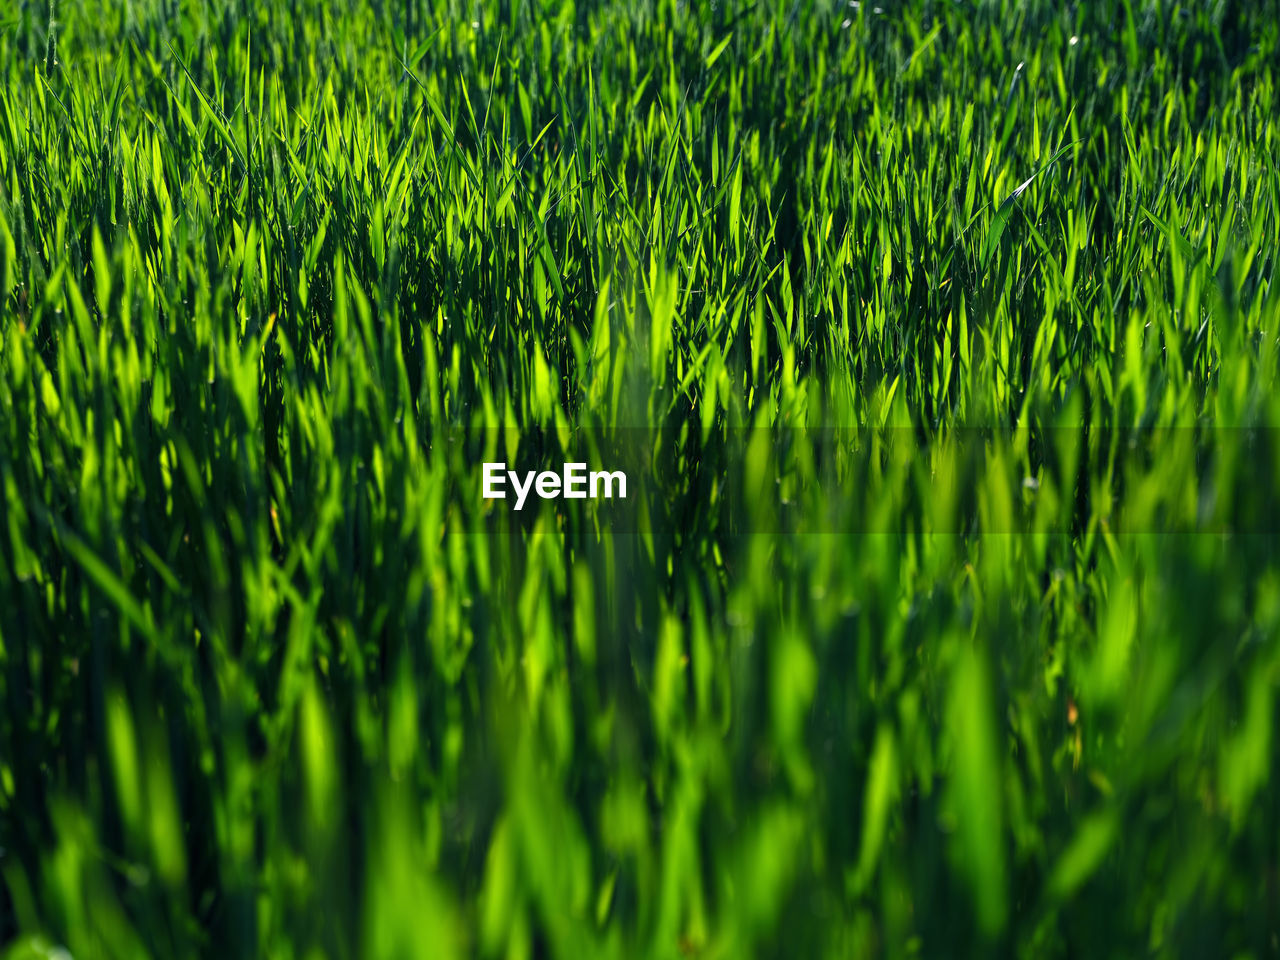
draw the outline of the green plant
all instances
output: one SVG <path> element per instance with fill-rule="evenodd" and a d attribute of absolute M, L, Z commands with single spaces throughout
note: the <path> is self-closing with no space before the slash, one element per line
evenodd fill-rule
<path fill-rule="evenodd" d="M 1280 564 L 1275 556 L 1277 244 L 1276 28 L 1262 10 L 1154 2 L 818 4 L 492 2 L 430 5 L 212 2 L 195 8 L 137 0 L 126 6 L 65 2 L 40 64 L 22 23 L 0 35 L 0 943 L 16 959 L 64 947 L 74 956 L 1266 956 L 1275 951 L 1280 826 L 1270 795 L 1280 658 Z M 627 462 L 638 494 L 625 504 L 530 501 L 518 525 L 479 494 L 484 460 L 550 468 L 579 459 Z"/>

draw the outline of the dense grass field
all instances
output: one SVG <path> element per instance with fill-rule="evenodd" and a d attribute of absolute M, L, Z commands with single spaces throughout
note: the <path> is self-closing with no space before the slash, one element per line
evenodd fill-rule
<path fill-rule="evenodd" d="M 1280 33 L 1273 3 L 647 0 L 320 3 L 316 0 L 19 0 L 0 11 L 0 958 L 189 958 L 1280 957 L 1280 807 L 1276 795 L 1280 694 L 1280 284 Z M 627 501 L 533 501 L 520 512 L 480 497 L 483 461 L 542 469 L 577 460 L 630 472 Z"/>

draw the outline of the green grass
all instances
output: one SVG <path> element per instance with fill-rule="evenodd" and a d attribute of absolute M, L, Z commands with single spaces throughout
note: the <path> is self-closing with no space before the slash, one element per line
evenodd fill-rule
<path fill-rule="evenodd" d="M 1272 779 L 1280 676 L 1280 394 L 1277 390 L 1280 237 L 1280 29 L 1264 4 L 934 2 L 874 3 L 376 3 L 21 0 L 0 26 L 0 957 L 156 957 L 1274 957 L 1280 948 L 1280 819 Z M 550 468 L 577 457 L 637 464 L 627 505 L 532 501 L 517 522 L 478 496 L 484 459 Z"/>

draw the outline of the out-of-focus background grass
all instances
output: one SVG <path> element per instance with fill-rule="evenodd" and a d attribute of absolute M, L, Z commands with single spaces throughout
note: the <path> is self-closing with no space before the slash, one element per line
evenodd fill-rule
<path fill-rule="evenodd" d="M 1277 341 L 1280 332 L 1277 23 L 1273 4 L 910 2 L 375 2 L 17 2 L 0 20 L 0 956 L 71 957 L 1272 957 L 1280 953 L 1280 809 L 1274 791 L 1280 615 Z M 478 497 L 483 459 L 557 467 L 567 452 L 622 442 L 649 464 L 621 525 L 609 504 L 533 502 L 514 529 Z"/>

